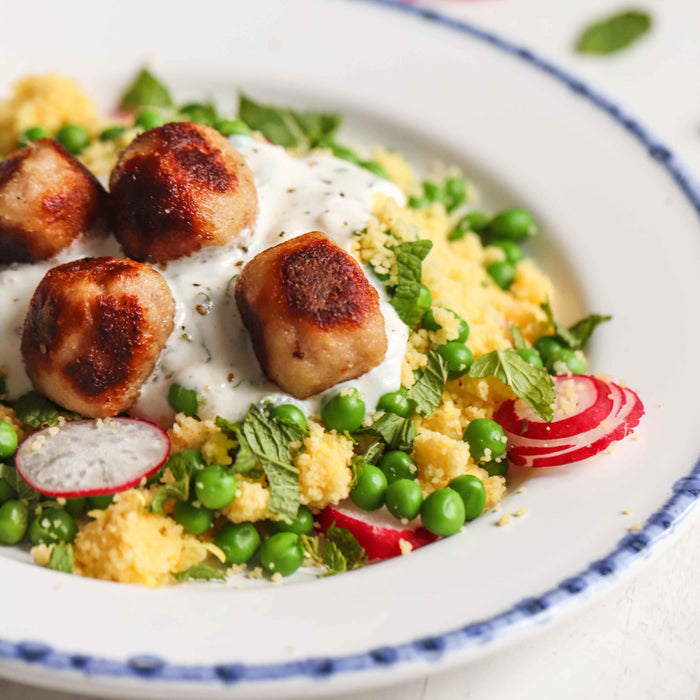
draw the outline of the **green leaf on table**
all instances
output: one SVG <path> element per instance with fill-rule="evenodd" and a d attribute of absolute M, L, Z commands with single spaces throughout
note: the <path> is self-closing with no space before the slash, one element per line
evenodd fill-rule
<path fill-rule="evenodd" d="M 435 350 L 431 350 L 428 355 L 428 361 L 425 369 L 419 378 L 407 391 L 407 398 L 413 401 L 416 405 L 416 411 L 425 418 L 434 412 L 441 401 L 448 375 L 447 363 L 441 355 Z"/>
<path fill-rule="evenodd" d="M 415 327 L 420 321 L 425 310 L 418 305 L 419 296 L 421 291 L 422 269 L 422 262 L 431 250 L 433 245 L 431 241 L 420 239 L 415 241 L 401 243 L 394 248 L 398 269 L 398 283 L 392 292 L 390 302 L 397 312 L 402 321 L 410 328 Z"/>
<path fill-rule="evenodd" d="M 546 370 L 534 367 L 521 358 L 514 349 L 509 348 L 502 350 L 497 350 L 484 354 L 475 361 L 470 369 L 469 376 L 476 378 L 494 377 L 511 388 L 515 394 L 531 406 L 534 412 L 544 420 L 551 421 L 553 417 L 552 405 L 555 399 L 553 380 Z"/>
<path fill-rule="evenodd" d="M 119 102 L 120 109 L 136 109 L 142 107 L 173 107 L 173 102 L 169 90 L 156 76 L 144 67 L 138 74 L 123 94 Z"/>
<path fill-rule="evenodd" d="M 251 129 L 259 131 L 268 139 L 274 143 L 286 147 L 300 146 L 309 149 L 316 147 L 332 140 L 343 119 L 337 114 L 308 111 L 295 111 L 288 108 L 257 103 L 241 92 L 239 100 L 238 118 L 244 121 Z"/>
<path fill-rule="evenodd" d="M 226 581 L 224 573 L 218 569 L 204 564 L 198 564 L 190 567 L 184 571 L 171 574 L 179 582 L 184 582 L 190 580 L 203 580 L 207 581 L 216 580 Z"/>
<path fill-rule="evenodd" d="M 630 10 L 612 16 L 591 25 L 585 30 L 578 40 L 576 47 L 577 51 L 582 53 L 605 54 L 614 53 L 627 47 L 650 30 L 651 26 L 651 17 L 646 12 Z"/>

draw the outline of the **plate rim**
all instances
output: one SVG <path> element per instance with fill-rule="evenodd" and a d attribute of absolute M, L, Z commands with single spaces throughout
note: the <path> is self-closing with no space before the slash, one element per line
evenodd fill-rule
<path fill-rule="evenodd" d="M 550 621 L 554 609 L 568 609 L 571 601 L 583 601 L 593 592 L 608 590 L 645 557 L 660 550 L 660 546 L 700 500 L 700 457 L 688 474 L 672 483 L 672 496 L 647 519 L 641 530 L 626 534 L 609 554 L 591 563 L 579 573 L 564 580 L 535 597 L 529 597 L 490 617 L 429 637 L 341 656 L 299 659 L 282 663 L 193 665 L 171 663 L 157 655 L 141 654 L 122 661 L 83 654 L 78 655 L 60 651 L 40 641 L 28 640 L 13 642 L 0 638 L 0 660 L 41 666 L 48 670 L 76 671 L 103 678 L 142 680 L 171 683 L 181 681 L 200 683 L 246 683 L 327 678 L 337 675 L 380 670 L 415 662 L 434 662 L 503 637 L 506 632 Z M 471 39 L 482 41 L 548 75 L 605 113 L 635 138 L 653 160 L 666 170 L 700 217 L 700 188 L 671 151 L 636 119 L 611 100 L 566 69 L 561 68 L 524 46 L 478 26 L 431 9 L 408 4 L 399 0 L 345 0 L 386 8 L 433 23 Z"/>

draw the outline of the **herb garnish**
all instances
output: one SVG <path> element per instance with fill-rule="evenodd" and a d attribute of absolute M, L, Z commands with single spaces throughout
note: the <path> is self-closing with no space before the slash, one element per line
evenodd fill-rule
<path fill-rule="evenodd" d="M 264 136 L 274 143 L 286 147 L 300 146 L 309 149 L 319 146 L 332 140 L 343 119 L 339 114 L 322 113 L 313 111 L 298 112 L 287 108 L 257 103 L 241 92 L 239 102 L 238 118 L 242 120 L 252 129 L 262 132 Z"/>
<path fill-rule="evenodd" d="M 553 417 L 553 410 L 552 405 L 555 399 L 555 395 L 552 379 L 546 370 L 534 367 L 521 358 L 514 349 L 509 348 L 502 350 L 497 350 L 484 354 L 475 361 L 470 370 L 469 376 L 476 378 L 494 377 L 511 388 L 515 394 L 528 403 L 535 413 L 544 420 L 551 421 Z"/>
<path fill-rule="evenodd" d="M 393 290 L 390 302 L 397 312 L 402 321 L 410 328 L 416 327 L 426 309 L 419 307 L 418 302 L 421 289 L 422 271 L 422 262 L 430 251 L 433 245 L 431 241 L 419 239 L 415 241 L 402 243 L 393 248 L 398 268 L 398 283 Z"/>
<path fill-rule="evenodd" d="M 370 426 L 367 428 L 367 432 L 373 435 L 380 437 L 387 445 L 390 450 L 399 450 L 407 452 L 412 451 L 414 441 L 417 436 L 417 430 L 413 421 L 409 418 L 404 418 L 392 413 L 385 413 Z"/>
<path fill-rule="evenodd" d="M 173 102 L 170 93 L 167 87 L 147 69 L 143 68 L 123 94 L 118 105 L 122 109 L 136 109 L 142 107 L 173 107 Z"/>
<path fill-rule="evenodd" d="M 649 31 L 651 27 L 651 17 L 645 12 L 631 10 L 620 13 L 595 23 L 588 27 L 579 38 L 575 49 L 582 53 L 609 54 L 624 49 Z"/>
<path fill-rule="evenodd" d="M 67 573 L 73 573 L 74 565 L 74 557 L 73 546 L 70 544 L 55 544 L 52 549 L 49 561 L 46 568 L 48 568 Z"/>
<path fill-rule="evenodd" d="M 574 350 L 583 349 L 597 326 L 608 321 L 613 317 L 609 315 L 591 314 L 583 318 L 568 328 L 560 325 L 554 320 L 550 304 L 547 300 L 541 307 L 547 316 L 549 323 L 553 326 L 556 337 L 568 348 Z"/>
<path fill-rule="evenodd" d="M 421 416 L 426 417 L 432 414 L 436 409 L 442 398 L 448 374 L 447 364 L 443 357 L 435 350 L 431 350 L 428 355 L 428 361 L 425 369 L 417 381 L 408 389 L 407 397 L 416 403 L 416 410 Z"/>
<path fill-rule="evenodd" d="M 13 401 L 8 402 L 20 419 L 33 428 L 40 429 L 56 425 L 61 417 L 68 419 L 76 418 L 77 414 L 67 411 L 51 401 L 39 392 L 32 390 Z"/>
<path fill-rule="evenodd" d="M 30 508 L 37 506 L 39 503 L 41 494 L 29 486 L 23 479 L 15 467 L 9 464 L 0 463 L 0 478 L 4 478 L 7 481 L 17 494 L 17 499 L 23 502 Z"/>
<path fill-rule="evenodd" d="M 320 576 L 328 576 L 359 568 L 365 565 L 367 561 L 366 551 L 362 548 L 349 530 L 337 527 L 333 523 L 325 533 L 322 548 L 319 537 L 301 535 L 298 540 L 315 565 L 326 567 L 327 571 Z"/>
<path fill-rule="evenodd" d="M 190 479 L 193 467 L 192 461 L 187 459 L 182 452 L 170 455 L 164 469 L 169 469 L 175 481 L 171 484 L 164 485 L 157 491 L 152 501 L 150 508 L 152 512 L 159 514 L 164 514 L 163 507 L 168 500 L 175 499 L 187 501 L 189 497 Z"/>
<path fill-rule="evenodd" d="M 184 571 L 171 574 L 179 582 L 184 582 L 190 580 L 203 580 L 207 581 L 214 580 L 226 580 L 224 573 L 218 569 L 204 564 L 198 564 L 190 567 Z"/>

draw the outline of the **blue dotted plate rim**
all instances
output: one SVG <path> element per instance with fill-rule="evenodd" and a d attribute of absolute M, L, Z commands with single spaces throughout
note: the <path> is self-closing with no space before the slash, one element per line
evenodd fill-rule
<path fill-rule="evenodd" d="M 283 663 L 261 664 L 228 663 L 210 666 L 173 664 L 155 655 L 141 655 L 122 661 L 58 651 L 43 642 L 28 640 L 14 643 L 0 638 L 0 659 L 35 664 L 49 669 L 78 671 L 94 676 L 127 677 L 157 681 L 221 682 L 225 683 L 273 681 L 304 678 L 322 678 L 341 673 L 378 670 L 400 664 L 438 660 L 448 653 L 483 645 L 526 623 L 530 625 L 548 620 L 553 610 L 597 588 L 648 554 L 690 510 L 700 496 L 700 459 L 688 476 L 674 482 L 671 498 L 649 518 L 640 531 L 626 535 L 609 555 L 593 563 L 578 575 L 563 581 L 538 597 L 525 599 L 502 613 L 440 635 L 344 656 L 296 660 Z M 464 21 L 450 18 L 432 10 L 402 3 L 398 0 L 355 0 L 389 8 L 430 21 L 474 39 L 481 40 L 543 71 L 606 113 L 637 139 L 653 159 L 670 174 L 700 216 L 700 190 L 667 148 L 618 106 L 573 76 L 527 49 Z"/>

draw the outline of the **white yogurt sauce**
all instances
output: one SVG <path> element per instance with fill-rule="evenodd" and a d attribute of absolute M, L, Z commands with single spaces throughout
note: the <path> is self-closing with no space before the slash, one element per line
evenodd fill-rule
<path fill-rule="evenodd" d="M 232 295 L 232 283 L 244 264 L 262 250 L 309 231 L 320 230 L 348 251 L 355 232 L 364 228 L 372 213 L 372 195 L 380 191 L 403 203 L 404 195 L 392 184 L 355 165 L 331 156 L 290 157 L 283 148 L 237 135 L 230 141 L 243 155 L 255 176 L 260 214 L 246 247 L 213 247 L 156 268 L 170 285 L 176 304 L 175 327 L 155 369 L 130 412 L 166 424 L 173 416 L 167 400 L 168 389 L 174 381 L 199 393 L 199 415 L 205 419 L 221 415 L 231 420 L 240 420 L 252 404 L 270 396 L 274 402 L 296 403 L 308 414 L 318 413 L 321 394 L 301 402 L 283 393 L 263 375 Z M 13 398 L 31 388 L 19 352 L 21 328 L 33 289 L 50 267 L 79 257 L 103 255 L 123 256 L 115 239 L 77 243 L 50 262 L 10 266 L 0 271 L 0 363 L 7 372 L 8 395 Z M 377 288 L 389 346 L 382 363 L 359 378 L 337 385 L 328 391 L 335 392 L 347 386 L 357 387 L 371 411 L 382 394 L 398 389 L 408 330 L 389 303 L 382 284 L 366 269 L 369 281 Z"/>

